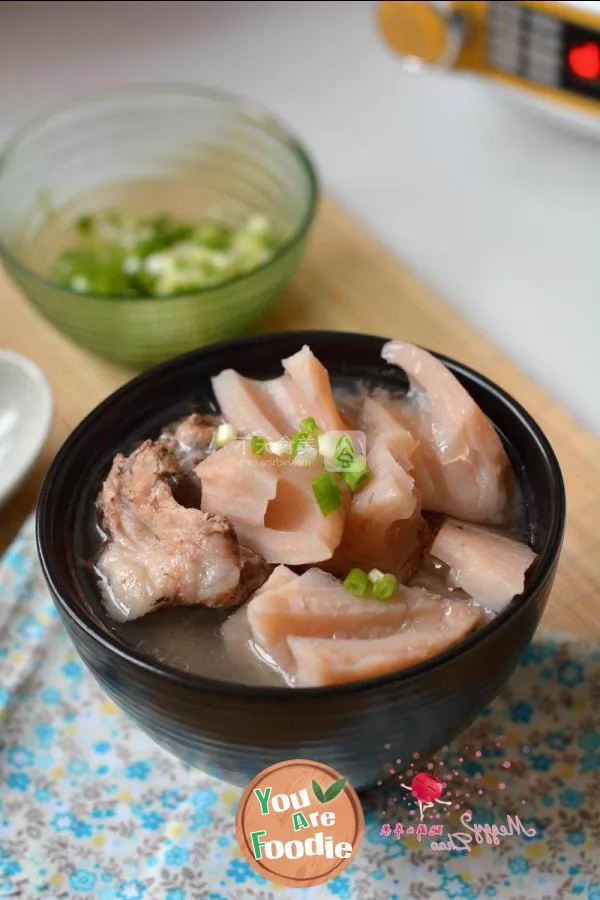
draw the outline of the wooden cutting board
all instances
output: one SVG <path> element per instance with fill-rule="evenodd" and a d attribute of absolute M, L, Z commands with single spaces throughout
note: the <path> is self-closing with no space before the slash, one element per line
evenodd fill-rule
<path fill-rule="evenodd" d="M 600 527 L 600 441 L 556 404 L 464 317 L 413 275 L 396 258 L 331 200 L 322 204 L 304 263 L 272 315 L 263 324 L 263 330 L 320 329 L 348 330 L 402 338 L 439 350 L 485 373 L 519 400 L 541 425 L 557 452 L 565 477 L 568 507 L 567 535 L 557 578 L 543 627 L 589 638 L 600 636 L 600 548 L 597 531 Z M 6 547 L 35 503 L 43 475 L 57 449 L 75 425 L 102 399 L 133 375 L 130 371 L 99 360 L 62 337 L 24 299 L 0 271 L 0 345 L 30 356 L 46 373 L 53 388 L 56 407 L 53 429 L 42 457 L 21 491 L 0 511 L 0 552 Z"/>

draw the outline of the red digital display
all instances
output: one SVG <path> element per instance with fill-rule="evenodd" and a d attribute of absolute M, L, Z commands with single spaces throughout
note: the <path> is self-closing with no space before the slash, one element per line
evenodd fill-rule
<path fill-rule="evenodd" d="M 580 45 L 572 47 L 569 51 L 568 56 L 568 64 L 572 73 L 579 78 L 587 80 L 597 80 L 600 76 L 600 48 L 598 44 L 594 42 L 589 41 Z"/>
<path fill-rule="evenodd" d="M 562 32 L 563 55 L 561 77 L 561 86 L 579 95 L 600 100 L 600 31 L 585 28 L 570 22 L 564 22 Z"/>

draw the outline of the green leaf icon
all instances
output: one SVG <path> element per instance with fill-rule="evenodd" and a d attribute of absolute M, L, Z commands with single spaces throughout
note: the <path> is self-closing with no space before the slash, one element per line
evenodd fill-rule
<path fill-rule="evenodd" d="M 353 463 L 355 455 L 353 444 L 349 436 L 343 433 L 337 440 L 335 450 L 335 460 L 340 469 L 348 469 Z"/>
<path fill-rule="evenodd" d="M 331 785 L 330 786 L 325 793 L 323 802 L 327 803 L 332 800 L 342 791 L 347 780 L 346 778 L 340 778 Z"/>
<path fill-rule="evenodd" d="M 312 786 L 313 792 L 315 796 L 319 802 L 324 803 L 325 801 L 325 797 L 321 788 L 319 784 L 314 780 L 312 780 Z"/>

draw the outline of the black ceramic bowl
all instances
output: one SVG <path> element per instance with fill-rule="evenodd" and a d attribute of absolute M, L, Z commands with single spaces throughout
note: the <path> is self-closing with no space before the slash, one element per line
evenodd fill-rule
<path fill-rule="evenodd" d="M 481 712 L 512 673 L 537 626 L 551 588 L 561 547 L 565 516 L 564 488 L 558 462 L 545 436 L 523 408 L 497 386 L 465 366 L 440 356 L 498 428 L 512 459 L 523 490 L 532 544 L 539 557 L 525 593 L 494 620 L 440 656 L 396 674 L 337 687 L 317 688 L 254 687 L 216 681 L 175 670 L 132 650 L 112 630 L 81 561 L 86 554 L 85 526 L 100 485 L 116 451 L 128 451 L 143 438 L 157 435 L 161 426 L 194 408 L 215 409 L 210 377 L 230 366 L 251 377 L 272 377 L 280 372 L 280 361 L 308 343 L 334 377 L 350 376 L 377 384 L 398 386 L 404 375 L 380 359 L 383 338 L 335 332 L 289 332 L 218 344 L 185 355 L 143 374 L 106 399 L 75 429 L 54 460 L 41 492 L 37 522 L 38 549 L 47 582 L 64 623 L 82 659 L 112 699 L 156 741 L 183 760 L 215 776 L 243 785 L 266 766 L 288 758 L 313 758 L 335 767 L 358 789 L 374 784 L 383 774 L 386 763 L 409 754 L 433 752 L 453 738 Z"/>

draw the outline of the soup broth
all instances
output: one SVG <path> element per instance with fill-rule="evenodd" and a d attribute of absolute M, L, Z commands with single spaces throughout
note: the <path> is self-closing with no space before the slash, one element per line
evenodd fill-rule
<path fill-rule="evenodd" d="M 198 606 L 185 606 L 160 610 L 131 621 L 118 623 L 106 613 L 114 606 L 106 580 L 95 570 L 99 592 L 99 612 L 107 626 L 128 646 L 149 658 L 181 671 L 222 681 L 259 685 L 282 685 L 289 684 L 280 668 L 253 642 L 251 631 L 244 617 L 240 616 L 230 623 L 227 644 L 223 637 L 222 629 L 225 622 L 238 613 L 239 606 L 215 609 Z M 421 587 L 440 596 L 445 602 L 460 605 L 475 605 L 481 613 L 481 622 L 489 620 L 495 613 L 474 602 L 463 590 L 448 583 L 448 567 L 425 553 L 419 565 L 406 582 L 413 587 Z M 361 404 L 365 395 L 378 396 L 394 402 L 403 394 L 400 387 L 396 396 L 348 378 L 337 378 L 334 384 L 335 400 L 347 423 L 354 428 L 358 427 Z M 527 535 L 527 517 L 520 491 L 513 474 L 510 490 L 511 514 L 509 524 L 497 530 L 499 534 L 524 540 Z M 95 510 L 90 525 L 92 556 L 97 560 L 108 539 L 102 529 L 101 518 Z M 181 484 L 174 484 L 178 501 L 184 505 L 187 496 L 191 505 L 197 505 L 198 493 L 181 491 Z M 427 516 L 430 528 L 435 529 L 440 515 Z M 222 422 L 221 416 L 213 416 L 214 426 Z M 291 566 L 299 574 L 305 568 Z M 105 599 L 100 604 L 100 595 Z"/>

